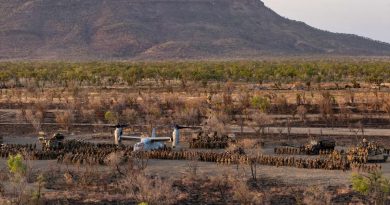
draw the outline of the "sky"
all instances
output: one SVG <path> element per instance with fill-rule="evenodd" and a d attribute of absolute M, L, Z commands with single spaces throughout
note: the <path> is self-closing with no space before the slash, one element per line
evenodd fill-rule
<path fill-rule="evenodd" d="M 358 35 L 385 42 L 390 43 L 390 0 L 263 0 L 266 6 L 272 9 L 282 16 L 295 20 L 302 21 L 313 27 L 329 31 L 340 33 L 349 33 Z"/>

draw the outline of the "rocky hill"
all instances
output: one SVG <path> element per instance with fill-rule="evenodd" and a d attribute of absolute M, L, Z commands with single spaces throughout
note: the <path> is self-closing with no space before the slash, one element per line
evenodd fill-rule
<path fill-rule="evenodd" d="M 390 56 L 390 45 L 380 42 L 353 35 L 339 34 L 318 30 L 303 23 L 284 18 L 265 6 L 260 0 L 11 0 L 0 0 L 0 59 L 48 59 L 95 60 L 102 59 L 106 60 L 115 59 L 190 59 L 213 58 L 248 58 L 273 55 L 365 55 Z"/>

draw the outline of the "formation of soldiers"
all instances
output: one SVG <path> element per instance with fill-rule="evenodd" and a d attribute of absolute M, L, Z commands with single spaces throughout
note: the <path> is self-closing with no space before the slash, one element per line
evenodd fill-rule
<path fill-rule="evenodd" d="M 158 150 L 154 151 L 144 152 L 144 153 L 146 157 L 151 159 L 174 160 L 194 160 L 208 162 L 212 162 L 224 164 L 231 164 L 244 163 L 248 161 L 248 159 L 247 155 L 242 154 L 238 153 L 233 153 L 225 152 L 219 153 L 215 152 L 187 151 L 183 150 L 179 151 L 165 150 Z"/>
<path fill-rule="evenodd" d="M 292 147 L 286 146 L 282 146 L 280 147 L 275 147 L 274 149 L 274 153 L 277 154 L 282 155 L 280 154 L 289 155 L 304 155 L 312 153 L 310 152 L 312 151 L 308 148 L 304 146 L 300 147 Z M 319 155 L 328 155 L 332 153 L 334 151 L 329 149 L 325 149 L 323 150 L 319 150 Z"/>
<path fill-rule="evenodd" d="M 244 154 L 233 153 L 223 152 L 225 153 L 208 152 L 186 151 L 176 151 L 167 150 L 163 151 L 157 151 L 145 152 L 144 156 L 151 159 L 174 160 L 196 160 L 208 162 L 214 162 L 220 164 L 247 164 L 256 163 L 262 165 L 275 166 L 279 167 L 284 166 L 300 168 L 313 169 L 340 170 L 349 170 L 352 168 L 358 169 L 360 171 L 371 171 L 381 169 L 381 167 L 375 164 L 364 164 L 356 163 L 352 164 L 342 155 L 338 152 L 331 153 L 327 157 L 313 158 L 296 158 L 292 156 L 285 156 L 259 155 L 254 157 L 250 157 Z"/>
<path fill-rule="evenodd" d="M 97 144 L 79 141 L 72 140 L 66 142 L 63 147 L 64 148 L 56 151 L 60 153 L 56 158 L 59 163 L 72 164 L 77 164 L 100 165 L 104 165 L 108 155 L 114 152 L 122 152 L 126 155 L 130 155 L 134 147 L 130 146 L 120 145 L 120 146 L 113 144 Z"/>
<path fill-rule="evenodd" d="M 372 172 L 381 170 L 382 168 L 380 164 L 366 164 L 354 162 L 352 163 L 351 164 L 351 169 L 356 171 L 363 172 Z"/>
<path fill-rule="evenodd" d="M 128 155 L 132 152 L 133 148 L 132 146 L 127 146 L 123 145 L 119 146 L 112 144 L 98 144 L 74 140 L 69 140 L 64 142 L 62 146 L 54 148 L 48 149 L 37 149 L 36 144 L 32 145 L 33 144 L 22 145 L 12 144 L 2 145 L 0 152 L 0 156 L 3 158 L 7 158 L 11 155 L 21 154 L 25 159 L 36 160 L 56 160 L 61 163 L 78 164 L 85 164 L 94 165 L 98 164 L 103 165 L 105 160 L 110 153 L 121 151 Z"/>
<path fill-rule="evenodd" d="M 346 170 L 351 169 L 360 171 L 364 171 L 368 172 L 381 169 L 381 166 L 376 164 L 367 164 L 368 160 L 368 150 L 378 150 L 379 146 L 373 143 L 367 143 L 367 146 L 359 145 L 358 147 L 349 149 L 348 153 L 344 153 L 344 151 L 330 150 L 320 150 L 319 153 L 320 157 L 326 159 L 310 159 L 306 162 L 301 162 L 299 159 L 297 163 L 293 163 L 298 167 L 302 167 L 326 169 L 337 169 Z M 307 153 L 304 147 L 297 148 L 293 147 L 277 147 L 273 150 L 275 154 L 283 154 L 294 155 L 305 154 Z M 280 162 L 280 159 L 276 160 Z M 290 162 L 288 163 L 290 167 Z"/>
<path fill-rule="evenodd" d="M 371 171 L 381 169 L 381 166 L 373 164 L 367 164 L 363 161 L 350 160 L 347 155 L 342 152 L 336 151 L 329 153 L 324 151 L 321 156 L 314 158 L 306 158 L 290 156 L 272 155 L 259 154 L 255 156 L 247 156 L 243 150 L 235 152 L 214 152 L 210 151 L 204 152 L 200 151 L 188 150 L 174 151 L 170 149 L 144 152 L 133 152 L 133 147 L 130 146 L 109 144 L 97 144 L 73 140 L 69 140 L 64 142 L 62 146 L 57 148 L 41 150 L 37 149 L 36 145 L 2 145 L 0 152 L 1 157 L 5 158 L 10 155 L 14 155 L 20 152 L 25 158 L 36 160 L 56 160 L 60 163 L 71 164 L 105 165 L 107 157 L 112 153 L 117 152 L 121 152 L 123 157 L 144 157 L 148 159 L 177 160 L 194 160 L 208 162 L 212 162 L 220 164 L 250 164 L 254 163 L 262 165 L 275 166 L 279 167 L 284 166 L 300 168 L 313 169 L 340 170 L 346 170 L 353 169 L 361 171 Z M 290 153 L 294 153 L 294 151 L 287 148 L 282 152 Z"/>
<path fill-rule="evenodd" d="M 353 148 L 350 148 L 347 153 L 348 159 L 349 161 L 359 163 L 367 163 L 368 159 L 368 149 L 361 147 L 357 147 Z"/>
<path fill-rule="evenodd" d="M 2 144 L 0 150 L 0 156 L 3 158 L 7 158 L 11 155 L 15 155 L 19 153 L 23 153 L 30 152 L 34 150 L 36 150 L 36 144 L 24 144 L 26 145 L 18 144 Z"/>
<path fill-rule="evenodd" d="M 300 147 L 292 147 L 286 146 L 283 146 L 279 147 L 275 147 L 274 149 L 274 153 L 277 154 L 282 155 L 280 154 L 292 155 L 296 155 L 305 154 L 304 149 Z"/>
<path fill-rule="evenodd" d="M 349 148 L 347 153 L 348 159 L 351 163 L 353 162 L 365 164 L 369 161 L 369 156 L 373 156 L 377 155 L 388 154 L 388 150 L 383 148 L 376 143 L 374 142 L 370 142 L 365 139 L 363 139 L 362 143 L 355 147 Z"/>
<path fill-rule="evenodd" d="M 322 156 L 331 154 L 336 150 L 332 150 L 324 149 L 326 150 L 321 150 L 319 151 L 319 155 Z"/>
<path fill-rule="evenodd" d="M 27 144 L 23 145 L 17 144 L 9 144 L 5 145 L 2 145 L 1 149 L 0 150 L 0 156 L 3 158 L 7 158 L 11 155 L 21 154 L 25 159 L 36 160 L 47 160 L 56 159 L 60 153 L 56 150 L 43 150 L 37 149 L 37 148 L 36 144 Z"/>
<path fill-rule="evenodd" d="M 220 135 L 219 136 L 217 132 L 211 132 L 211 133 L 200 131 L 202 132 L 197 133 L 195 137 L 189 142 L 189 147 L 195 149 L 199 148 L 208 149 L 224 149 L 224 148 L 228 147 L 230 141 L 232 140 L 226 135 Z"/>

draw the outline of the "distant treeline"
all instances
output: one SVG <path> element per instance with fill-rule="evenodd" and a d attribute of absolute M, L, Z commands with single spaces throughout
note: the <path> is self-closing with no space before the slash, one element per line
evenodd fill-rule
<path fill-rule="evenodd" d="M 193 81 L 198 82 L 221 81 L 250 82 L 260 83 L 269 82 L 276 82 L 280 83 L 295 82 L 309 83 L 312 82 L 340 82 L 363 81 L 378 84 L 389 81 L 390 73 L 390 61 L 382 60 L 371 61 L 367 60 L 288 60 L 278 61 L 237 61 L 215 62 L 206 61 L 192 62 L 96 62 L 78 63 L 56 62 L 0 62 L 0 84 L 4 85 L 11 82 L 17 85 L 22 85 L 26 83 L 34 83 L 40 86 L 51 85 L 60 85 L 65 86 L 70 82 L 75 82 L 81 85 L 109 85 L 122 84 L 133 85 L 144 80 L 154 80 L 160 82 L 164 81 L 177 80 L 185 82 Z"/>

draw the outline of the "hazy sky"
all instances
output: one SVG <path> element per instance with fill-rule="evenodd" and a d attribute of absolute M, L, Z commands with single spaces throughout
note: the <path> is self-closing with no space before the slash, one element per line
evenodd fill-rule
<path fill-rule="evenodd" d="M 334 32 L 356 34 L 378 40 L 384 41 L 390 43 L 390 0 L 262 0 L 266 5 L 271 8 L 279 14 L 290 19 L 302 21 L 314 27 Z"/>

